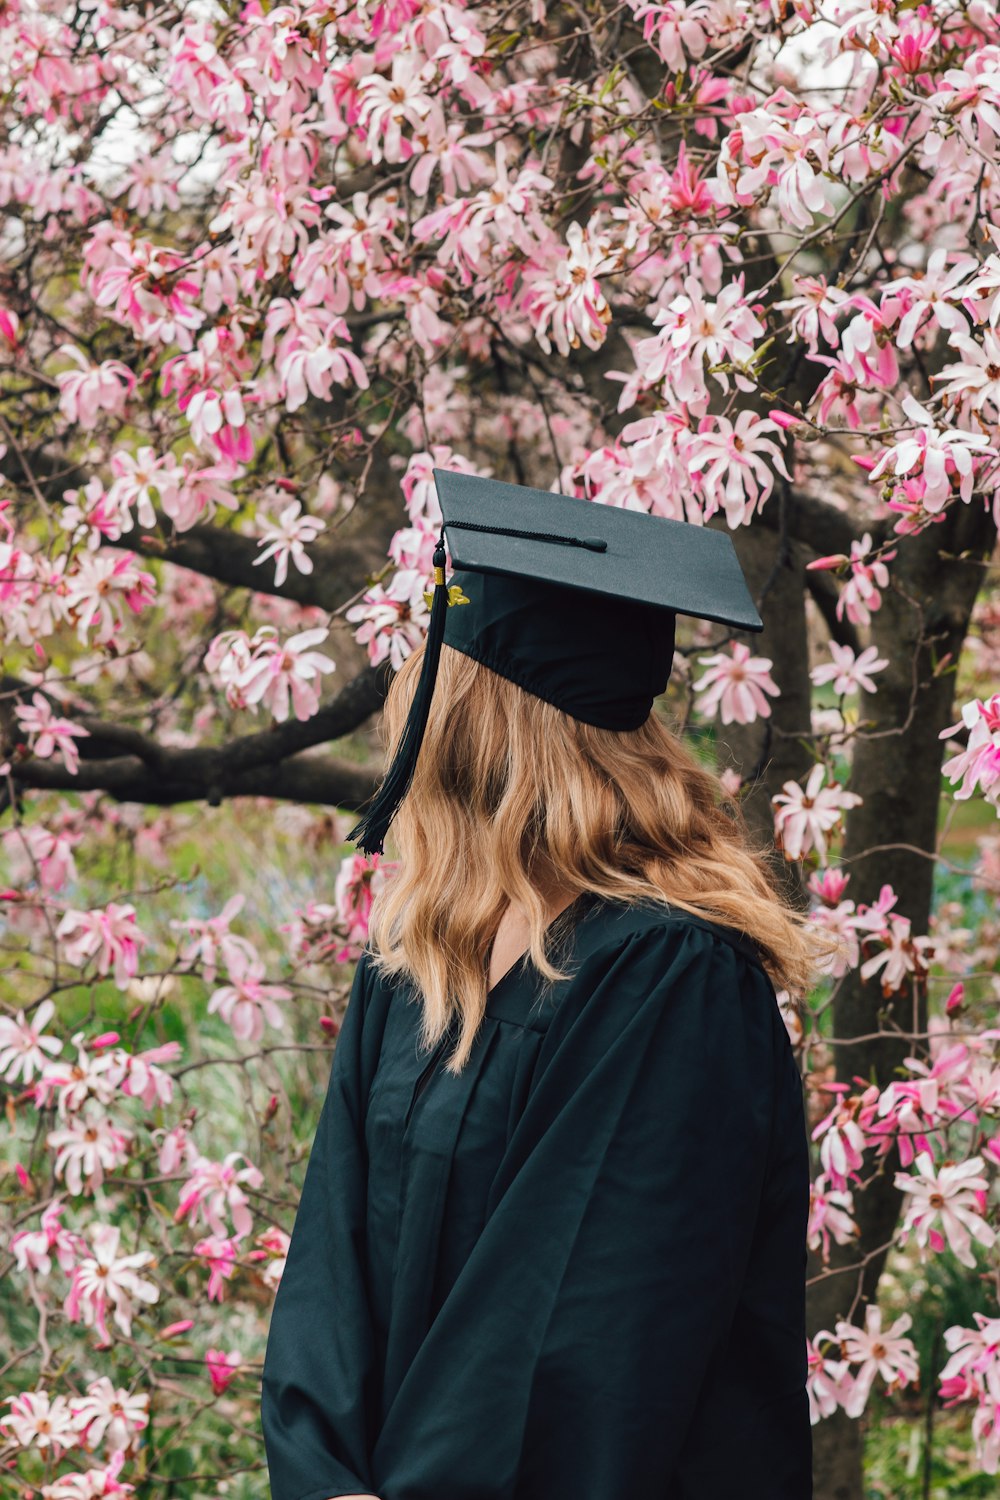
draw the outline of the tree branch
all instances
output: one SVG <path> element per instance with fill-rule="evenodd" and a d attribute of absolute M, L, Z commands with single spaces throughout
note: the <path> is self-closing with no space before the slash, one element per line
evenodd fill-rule
<path fill-rule="evenodd" d="M 216 806 L 226 796 L 257 795 L 293 798 L 356 807 L 370 796 L 379 778 L 376 772 L 331 758 L 301 756 L 301 752 L 350 733 L 382 706 L 391 674 L 387 663 L 367 668 L 349 682 L 333 700 L 307 721 L 290 720 L 257 733 L 242 736 L 220 747 L 170 748 L 129 727 L 81 715 L 80 722 L 91 734 L 78 742 L 81 765 L 75 775 L 59 763 L 30 758 L 15 761 L 11 773 L 17 788 L 75 791 L 104 790 L 119 800 L 146 801 L 160 805 L 203 799 Z"/>
<path fill-rule="evenodd" d="M 240 772 L 217 766 L 178 765 L 177 757 L 185 752 L 163 751 L 159 767 L 154 768 L 135 755 L 81 765 L 77 775 L 70 774 L 65 767 L 50 761 L 30 761 L 13 769 L 17 787 L 57 791 L 103 791 L 117 800 L 164 806 L 191 801 L 205 801 L 215 807 L 225 799 L 241 796 L 261 796 L 358 810 L 374 792 L 381 774 L 332 757 L 304 754 L 274 765 L 264 765 Z"/>
<path fill-rule="evenodd" d="M 283 585 L 275 586 L 273 559 L 255 566 L 261 552 L 257 539 L 211 525 L 199 525 L 168 539 L 151 530 L 134 533 L 127 540 L 133 551 L 145 556 L 160 558 L 226 584 L 293 600 L 304 606 L 335 610 L 363 584 L 364 579 L 386 565 L 386 548 L 393 532 L 381 527 L 374 533 L 356 537 L 338 536 L 337 542 L 316 542 L 308 548 L 314 571 L 305 575 L 292 566 Z M 169 520 L 161 521 L 165 531 L 171 531 Z"/>

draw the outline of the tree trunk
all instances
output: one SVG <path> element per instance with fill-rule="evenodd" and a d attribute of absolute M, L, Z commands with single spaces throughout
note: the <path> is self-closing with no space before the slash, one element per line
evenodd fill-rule
<path fill-rule="evenodd" d="M 986 573 L 981 564 L 994 544 L 996 531 L 988 514 L 961 504 L 919 537 L 902 537 L 891 570 L 892 582 L 872 620 L 872 641 L 890 664 L 879 674 L 877 695 L 861 695 L 860 719 L 873 721 L 854 747 L 849 787 L 865 800 L 848 815 L 842 862 L 851 879 L 846 894 L 857 903 L 873 903 L 886 882 L 898 893 L 897 911 L 911 920 L 914 937 L 927 932 L 931 912 L 944 744 L 938 734 L 957 719 L 954 670 L 969 628 L 971 612 Z M 878 974 L 862 984 L 856 969 L 841 982 L 833 1008 L 836 1078 L 851 1084 L 856 1074 L 885 1088 L 914 1046 L 905 1033 L 927 1029 L 926 987 L 907 987 L 884 1000 Z M 900 1161 L 894 1147 L 863 1190 L 854 1189 L 855 1211 L 868 1263 L 854 1271 L 824 1272 L 816 1259 L 810 1264 L 809 1327 L 833 1331 L 837 1319 L 863 1320 L 862 1304 L 874 1299 L 898 1218 L 901 1197 L 892 1182 Z M 863 1500 L 863 1435 L 860 1425 L 838 1414 L 814 1428 L 816 1500 Z M 830 1270 L 859 1263 L 858 1248 L 833 1246 Z M 896 1025 L 903 1036 L 850 1041 Z"/>
<path fill-rule="evenodd" d="M 718 725 L 716 742 L 719 767 L 732 766 L 750 785 L 743 795 L 742 807 L 749 828 L 762 846 L 773 846 L 774 823 L 771 797 L 787 779 L 801 779 L 814 763 L 805 737 L 810 730 L 810 687 L 804 577 L 806 555 L 801 545 L 793 541 L 783 547 L 779 534 L 755 524 L 730 533 L 765 627 L 760 633 L 734 633 L 734 638 L 747 643 L 754 654 L 772 659 L 772 676 L 781 693 L 772 703 L 771 716 L 746 725 Z M 800 866 L 775 851 L 770 854 L 771 865 L 788 899 L 801 906 L 805 898 Z"/>

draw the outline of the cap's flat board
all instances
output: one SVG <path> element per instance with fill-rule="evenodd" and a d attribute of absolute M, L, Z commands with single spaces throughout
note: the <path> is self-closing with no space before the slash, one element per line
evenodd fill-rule
<path fill-rule="evenodd" d="M 760 631 L 764 625 L 753 603 L 731 537 L 725 532 L 547 491 L 435 468 L 434 475 L 452 561 L 457 568 L 541 579 L 611 597 L 627 599 L 751 631 Z M 601 539 L 608 545 L 605 551 L 458 527 L 455 522 Z"/>

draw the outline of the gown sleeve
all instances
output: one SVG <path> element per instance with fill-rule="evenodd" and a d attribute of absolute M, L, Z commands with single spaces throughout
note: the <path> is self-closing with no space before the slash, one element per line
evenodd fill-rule
<path fill-rule="evenodd" d="M 262 1376 L 261 1421 L 273 1500 L 320 1500 L 372 1491 L 368 1472 L 375 1365 L 364 1257 L 366 1171 L 363 1133 L 364 1097 L 361 1043 L 366 993 L 366 950 L 359 963 L 335 1047 L 329 1082 L 307 1167 L 285 1265 L 272 1308 Z"/>
<path fill-rule="evenodd" d="M 372 1455 L 373 1490 L 383 1500 L 664 1500 L 706 1378 L 721 1357 L 739 1298 L 765 1180 L 783 1028 L 767 974 L 710 929 L 672 919 L 603 948 L 579 968 L 545 1035 L 527 1099 L 492 1185 L 484 1228 L 390 1405 Z"/>

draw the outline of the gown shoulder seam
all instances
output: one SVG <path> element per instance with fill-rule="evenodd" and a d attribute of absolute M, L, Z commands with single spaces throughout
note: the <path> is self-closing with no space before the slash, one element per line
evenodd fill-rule
<path fill-rule="evenodd" d="M 684 927 L 701 932 L 719 942 L 727 944 L 766 973 L 762 955 L 758 945 L 750 935 L 704 916 L 692 913 L 680 908 L 662 908 L 648 904 L 636 903 L 633 914 L 625 907 L 617 921 L 617 930 L 605 940 L 595 943 L 588 956 L 623 947 L 630 940 L 648 937 L 653 934 L 659 937 L 666 936 L 670 930 Z"/>

